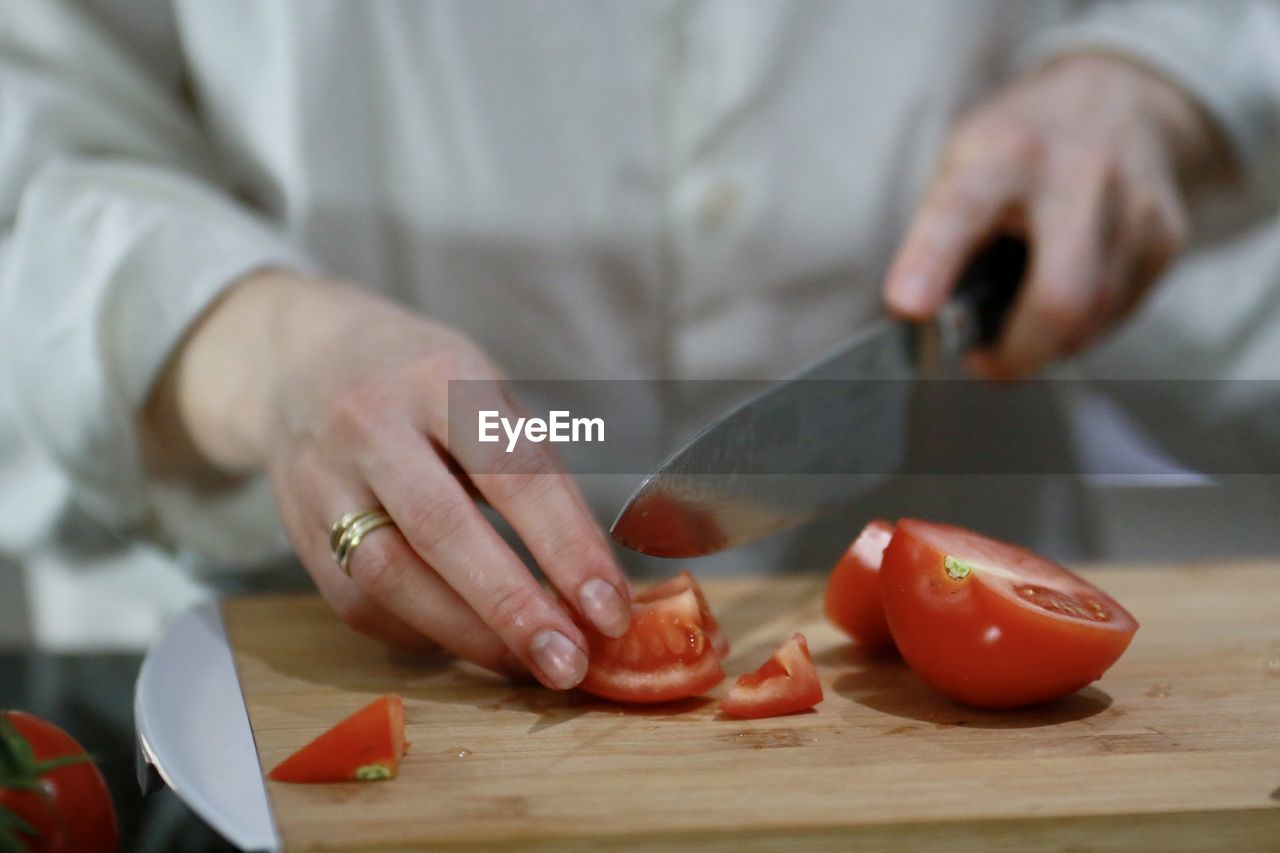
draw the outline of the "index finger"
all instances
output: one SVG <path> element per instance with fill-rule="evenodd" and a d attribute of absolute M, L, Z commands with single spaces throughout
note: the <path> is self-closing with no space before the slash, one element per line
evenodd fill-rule
<path fill-rule="evenodd" d="M 915 321 L 928 320 L 942 307 L 966 265 L 977 249 L 999 232 L 1006 230 L 1010 215 L 1019 205 L 1026 181 L 1020 167 L 999 162 L 988 161 L 954 166 L 941 173 L 926 195 L 899 249 L 886 279 L 884 297 L 891 311 L 900 317 Z"/>
<path fill-rule="evenodd" d="M 467 421 L 485 409 L 511 416 L 516 407 L 499 379 L 456 382 L 449 401 L 448 425 L 441 423 L 439 406 L 431 407 L 429 433 L 443 445 L 485 499 L 510 523 L 547 577 L 566 601 L 606 636 L 617 637 L 626 632 L 630 619 L 629 591 L 624 576 L 603 533 L 570 475 L 563 468 L 557 456 L 542 444 L 526 440 L 481 444 Z"/>
<path fill-rule="evenodd" d="M 426 437 L 406 422 L 394 421 L 383 424 L 378 436 L 356 460 L 378 502 L 387 510 L 415 553 L 443 579 L 545 685 L 563 689 L 577 685 L 588 667 L 585 638 L 566 612 L 544 590 L 479 511 L 457 479 L 452 476 Z M 383 589 L 391 589 L 395 584 L 389 581 Z"/>

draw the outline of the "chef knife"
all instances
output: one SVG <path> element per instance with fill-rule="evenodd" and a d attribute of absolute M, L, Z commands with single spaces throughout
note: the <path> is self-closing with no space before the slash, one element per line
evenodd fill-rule
<path fill-rule="evenodd" d="M 665 461 L 639 486 L 612 525 L 611 536 L 624 546 L 649 555 L 665 557 L 697 557 L 740 545 L 804 522 L 852 500 L 880 484 L 900 468 L 905 456 L 908 408 L 915 378 L 937 374 L 971 348 L 994 343 L 1025 271 L 1028 250 L 1021 239 L 1000 236 L 966 267 L 948 302 L 931 323 L 915 324 L 885 318 L 867 327 L 837 351 L 792 378 L 771 387 L 721 416 Z"/>

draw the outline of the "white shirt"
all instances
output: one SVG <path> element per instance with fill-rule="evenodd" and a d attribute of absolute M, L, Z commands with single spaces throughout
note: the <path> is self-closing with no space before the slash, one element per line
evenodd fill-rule
<path fill-rule="evenodd" d="M 52 643 L 67 644 L 113 600 L 141 602 L 152 582 L 100 585 L 79 617 L 53 619 L 75 611 L 70 586 L 46 578 L 93 574 L 102 554 L 68 558 L 55 522 L 73 504 L 108 528 L 163 545 L 135 544 L 114 558 L 134 572 L 138 547 L 154 561 L 244 568 L 281 555 L 286 546 L 261 479 L 227 495 L 200 494 L 142 469 L 131 420 L 185 329 L 225 287 L 256 267 L 282 265 L 347 277 L 466 331 L 514 376 L 537 378 L 775 378 L 827 350 L 880 311 L 880 280 L 956 115 L 1013 73 L 1058 52 L 1089 47 L 1117 50 L 1151 64 L 1182 84 L 1217 121 L 1246 170 L 1252 195 L 1229 200 L 1241 210 L 1266 209 L 1280 194 L 1280 16 L 1273 3 L 1085 3 L 994 0 L 830 3 L 606 0 L 406 2 L 162 0 L 9 0 L 0 29 L 0 205 L 7 233 L 0 275 L 0 334 L 6 402 L 0 421 L 4 474 L 0 546 L 37 570 L 37 630 Z M 682 434 L 724 401 L 666 414 L 672 435 Z M 1220 351 L 1214 375 L 1232 375 L 1249 343 Z M 1274 287 L 1260 287 L 1245 310 L 1274 309 Z M 1262 247 L 1250 270 L 1280 270 L 1275 249 Z M 595 495 L 602 515 L 617 509 L 617 484 Z"/>

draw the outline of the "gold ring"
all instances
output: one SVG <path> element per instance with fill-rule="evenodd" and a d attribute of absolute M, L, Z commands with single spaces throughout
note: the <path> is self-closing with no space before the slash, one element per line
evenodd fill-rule
<path fill-rule="evenodd" d="M 349 561 L 354 550 L 367 534 L 383 526 L 394 523 L 391 518 L 382 508 L 375 507 L 347 513 L 332 526 L 329 542 L 332 556 L 344 573 L 350 576 Z"/>

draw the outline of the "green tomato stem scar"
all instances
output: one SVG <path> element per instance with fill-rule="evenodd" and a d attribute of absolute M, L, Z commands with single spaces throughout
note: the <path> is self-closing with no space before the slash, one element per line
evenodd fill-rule
<path fill-rule="evenodd" d="M 358 767 L 355 772 L 355 779 L 363 781 L 383 780 L 391 778 L 391 771 L 386 765 L 375 763 Z"/>
<path fill-rule="evenodd" d="M 951 556 L 946 556 L 944 560 L 944 567 L 949 578 L 955 580 L 960 580 L 966 578 L 972 572 L 974 567 L 970 564 Z"/>

